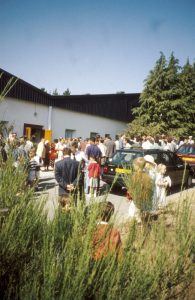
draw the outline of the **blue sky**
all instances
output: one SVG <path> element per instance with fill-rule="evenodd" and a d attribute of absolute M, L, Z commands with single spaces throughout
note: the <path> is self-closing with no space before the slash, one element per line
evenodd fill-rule
<path fill-rule="evenodd" d="M 114 93 L 121 91 L 128 93 L 141 92 L 143 88 L 143 83 L 162 51 L 168 59 L 172 51 L 182 66 L 189 57 L 191 63 L 195 62 L 195 4 L 194 0 L 102 0 L 5 0 L 0 0 L 0 67 L 39 88 L 45 87 L 48 92 L 52 92 L 56 87 L 60 94 L 69 87 L 71 94 L 97 94 Z"/>

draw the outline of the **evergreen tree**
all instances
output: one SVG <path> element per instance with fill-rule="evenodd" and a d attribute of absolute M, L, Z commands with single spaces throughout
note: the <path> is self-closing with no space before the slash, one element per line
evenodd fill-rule
<path fill-rule="evenodd" d="M 182 103 L 179 88 L 179 72 L 180 68 L 178 63 L 179 63 L 178 59 L 176 59 L 172 53 L 170 57 L 168 65 L 166 69 L 165 83 L 164 90 L 161 91 L 162 103 L 161 107 L 162 113 L 162 119 L 165 125 L 165 130 L 168 131 L 178 129 L 182 126 L 181 122 L 183 118 L 182 109 Z"/>
<path fill-rule="evenodd" d="M 41 92 L 42 91 L 46 93 L 47 93 L 47 90 L 45 88 L 41 88 Z"/>
<path fill-rule="evenodd" d="M 135 120 L 128 125 L 127 132 L 138 133 L 143 133 L 145 129 L 146 135 L 150 129 L 153 134 L 165 132 L 180 135 L 192 133 L 192 135 L 194 130 L 195 106 L 195 66 L 190 65 L 189 60 L 187 63 L 181 70 L 178 59 L 175 58 L 173 53 L 171 54 L 168 63 L 163 53 L 161 53 L 160 57 L 157 61 L 154 68 L 145 81 L 144 89 L 140 96 L 140 106 L 134 109 L 133 113 L 135 116 Z M 135 131 L 139 128 L 138 132 Z"/>
<path fill-rule="evenodd" d="M 52 95 L 56 96 L 60 95 L 59 94 L 57 90 L 57 88 L 54 90 L 53 91 Z"/>
<path fill-rule="evenodd" d="M 70 96 L 71 94 L 70 90 L 68 88 L 63 92 L 63 96 Z"/>
<path fill-rule="evenodd" d="M 155 126 L 160 123 L 161 127 L 164 129 L 165 125 L 162 117 L 165 113 L 165 109 L 166 105 L 164 105 L 162 91 L 166 90 L 165 89 L 166 66 L 166 61 L 165 57 L 162 52 L 160 58 L 158 59 L 154 68 L 146 79 L 144 89 L 140 96 L 140 106 L 132 111 L 134 115 L 135 115 L 136 119 L 142 126 L 147 127 L 148 125 Z"/>
<path fill-rule="evenodd" d="M 193 135 L 195 132 L 195 65 L 191 65 L 188 59 L 185 65 L 184 65 L 180 74 L 180 82 L 179 87 L 181 96 L 181 100 L 183 104 L 183 120 L 182 124 L 186 131 L 185 133 L 188 134 Z"/>

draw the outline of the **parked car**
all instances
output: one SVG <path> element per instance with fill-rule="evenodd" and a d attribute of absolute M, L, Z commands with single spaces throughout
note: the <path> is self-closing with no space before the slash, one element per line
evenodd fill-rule
<path fill-rule="evenodd" d="M 195 175 L 195 144 L 184 144 L 180 146 L 176 152 L 177 156 L 181 158 L 181 159 L 192 167 L 194 173 Z"/>
<path fill-rule="evenodd" d="M 113 155 L 106 163 L 104 167 L 104 171 L 102 177 L 103 181 L 110 185 L 119 186 L 123 187 L 124 185 L 123 179 L 124 173 L 128 173 L 129 169 L 131 166 L 134 159 L 138 157 L 142 157 L 148 154 L 153 156 L 156 163 L 159 164 L 161 163 L 166 165 L 167 169 L 167 175 L 171 177 L 172 182 L 172 186 L 181 185 L 183 184 L 188 187 L 192 186 L 193 172 L 190 166 L 185 164 L 175 153 L 167 151 L 157 149 L 153 149 L 147 150 L 140 148 L 132 148 L 130 149 L 125 149 L 117 150 Z"/>

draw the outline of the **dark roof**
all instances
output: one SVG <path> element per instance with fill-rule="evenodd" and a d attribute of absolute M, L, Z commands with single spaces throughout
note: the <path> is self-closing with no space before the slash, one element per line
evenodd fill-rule
<path fill-rule="evenodd" d="M 121 121 L 128 122 L 132 120 L 132 116 L 131 109 L 138 106 L 139 99 L 140 93 L 126 94 L 113 94 L 91 95 L 81 95 L 59 96 L 54 96 L 46 93 L 34 86 L 26 82 L 19 78 L 7 95 L 8 96 L 19 100 L 23 100 L 37 103 L 50 106 L 58 107 L 64 109 L 85 113 L 109 118 Z M 0 93 L 2 92 L 6 85 L 9 80 L 15 76 L 7 72 L 0 68 L 0 74 L 4 74 L 0 78 Z"/>

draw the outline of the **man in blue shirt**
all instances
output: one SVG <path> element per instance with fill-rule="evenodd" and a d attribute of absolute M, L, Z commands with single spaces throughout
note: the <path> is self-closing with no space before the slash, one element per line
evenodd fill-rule
<path fill-rule="evenodd" d="M 97 147 L 96 141 L 94 137 L 90 138 L 90 147 L 89 145 L 86 149 L 86 155 L 88 159 L 88 161 L 91 155 L 94 156 L 97 162 L 100 163 L 100 158 L 101 160 L 102 153 L 98 146 Z"/>

